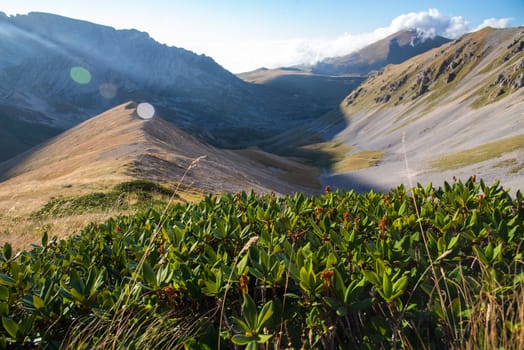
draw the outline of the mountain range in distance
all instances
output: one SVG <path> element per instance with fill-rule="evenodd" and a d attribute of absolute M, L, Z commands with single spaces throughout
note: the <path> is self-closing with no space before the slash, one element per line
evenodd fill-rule
<path fill-rule="evenodd" d="M 0 16 L 0 44 L 3 54 L 0 58 L 0 141 L 0 201 L 4 210 L 24 210 L 12 200 L 36 197 L 34 210 L 54 196 L 68 196 L 106 188 L 126 179 L 147 179 L 175 186 L 189 167 L 185 185 L 200 193 L 233 192 L 254 189 L 261 192 L 290 193 L 296 191 L 315 193 L 325 185 L 343 188 L 387 190 L 407 181 L 440 183 L 474 175 L 490 181 L 498 179 L 513 190 L 524 188 L 524 37 L 524 28 L 497 29 L 487 28 L 452 41 L 439 37 L 422 39 L 416 31 L 399 32 L 348 56 L 326 59 L 312 66 L 257 70 L 235 76 L 207 57 L 157 43 L 146 34 L 133 30 L 120 30 L 45 13 L 32 13 L 24 16 Z M 144 100 L 155 107 L 155 117 L 147 122 L 137 117 L 136 105 Z"/>

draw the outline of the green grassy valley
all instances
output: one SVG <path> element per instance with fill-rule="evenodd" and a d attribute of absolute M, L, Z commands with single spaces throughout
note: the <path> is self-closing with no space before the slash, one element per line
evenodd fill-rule
<path fill-rule="evenodd" d="M 100 224 L 90 224 L 77 235 L 61 240 L 43 235 L 41 243 L 28 250 L 15 253 L 8 243 L 4 243 L 0 258 L 0 346 L 9 348 L 120 349 L 152 348 L 179 349 L 231 349 L 239 346 L 248 349 L 346 349 L 401 348 L 424 349 L 462 348 L 518 349 L 524 346 L 524 263 L 523 259 L 524 197 L 519 191 L 513 197 L 497 183 L 489 186 L 472 178 L 466 182 L 444 183 L 443 187 L 419 186 L 410 191 L 401 186 L 386 193 L 327 192 L 316 197 L 299 193 L 283 197 L 242 193 L 205 197 L 199 202 L 164 205 L 160 210 L 144 209 L 131 216 L 118 216 Z M 139 191 L 156 186 L 132 182 L 123 190 Z"/>

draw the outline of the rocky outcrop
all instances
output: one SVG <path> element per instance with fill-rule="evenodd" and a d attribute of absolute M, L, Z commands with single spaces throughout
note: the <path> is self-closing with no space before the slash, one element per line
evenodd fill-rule
<path fill-rule="evenodd" d="M 429 87 L 429 85 L 432 81 L 432 76 L 431 78 L 432 71 L 431 69 L 427 69 L 417 74 L 416 84 L 411 88 L 415 90 L 416 90 L 415 94 L 412 99 L 415 99 L 421 96 L 428 91 Z"/>

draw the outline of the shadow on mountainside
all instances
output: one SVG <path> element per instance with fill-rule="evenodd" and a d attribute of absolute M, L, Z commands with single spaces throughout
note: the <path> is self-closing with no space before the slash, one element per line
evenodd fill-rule
<path fill-rule="evenodd" d="M 338 189 L 343 190 L 353 190 L 357 192 L 362 193 L 368 192 L 372 190 L 376 192 L 388 192 L 392 188 L 367 180 L 361 175 L 353 175 L 349 173 L 339 174 L 331 174 L 325 173 L 320 177 L 320 181 L 323 186 L 330 186 L 333 191 Z"/>
<path fill-rule="evenodd" d="M 265 151 L 289 158 L 320 169 L 319 181 L 321 186 L 318 191 L 323 191 L 325 185 L 330 185 L 333 189 L 337 188 L 349 190 L 353 189 L 359 192 L 365 192 L 371 189 L 378 191 L 386 191 L 390 189 L 361 176 L 348 173 L 336 174 L 332 172 L 334 165 L 346 155 L 350 147 L 335 141 L 336 135 L 349 127 L 350 122 L 339 107 L 306 124 L 296 127 L 264 141 L 260 146 Z"/>

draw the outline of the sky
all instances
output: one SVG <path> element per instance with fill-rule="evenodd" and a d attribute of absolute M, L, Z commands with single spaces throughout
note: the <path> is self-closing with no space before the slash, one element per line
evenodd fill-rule
<path fill-rule="evenodd" d="M 441 35 L 453 39 L 463 34 L 489 25 L 493 27 L 511 27 L 524 25 L 524 0 L 441 0 L 437 1 L 411 0 L 354 1 L 348 0 L 116 0 L 74 0 L 0 0 L 0 10 L 8 15 L 23 14 L 34 11 L 52 13 L 105 25 L 120 29 L 136 29 L 147 32 L 158 42 L 187 49 L 199 54 L 210 56 L 225 68 L 235 73 L 247 71 L 262 67 L 270 68 L 303 64 L 311 64 L 323 58 L 347 54 L 402 29 L 417 29 L 427 36 Z"/>

